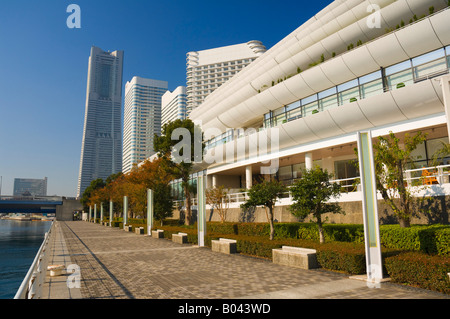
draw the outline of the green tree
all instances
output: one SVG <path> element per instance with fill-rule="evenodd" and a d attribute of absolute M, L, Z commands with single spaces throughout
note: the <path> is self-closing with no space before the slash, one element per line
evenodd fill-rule
<path fill-rule="evenodd" d="M 190 225 L 192 221 L 191 202 L 191 189 L 189 185 L 190 176 L 192 172 L 194 161 L 202 161 L 203 149 L 202 136 L 201 129 L 197 126 L 189 119 L 183 120 L 178 119 L 174 121 L 167 123 L 163 126 L 161 137 L 155 134 L 154 139 L 154 150 L 158 153 L 158 157 L 164 160 L 160 163 L 169 171 L 175 179 L 181 179 L 185 197 L 186 204 L 186 213 L 185 224 Z"/>
<path fill-rule="evenodd" d="M 337 203 L 330 203 L 329 200 L 340 196 L 341 188 L 339 184 L 330 182 L 331 177 L 333 176 L 319 167 L 312 169 L 302 170 L 302 178 L 294 182 L 290 189 L 294 203 L 290 207 L 291 213 L 294 215 L 303 219 L 312 214 L 318 227 L 320 243 L 324 243 L 323 220 L 322 215 L 328 213 L 334 213 L 345 214 Z"/>
<path fill-rule="evenodd" d="M 154 218 L 161 221 L 161 226 L 163 226 L 163 220 L 173 216 L 173 199 L 171 195 L 171 186 L 168 184 L 160 183 L 156 183 L 153 188 L 154 194 Z"/>
<path fill-rule="evenodd" d="M 85 189 L 80 200 L 81 204 L 85 207 L 85 209 L 89 206 L 91 198 L 94 193 L 94 191 L 98 190 L 102 188 L 106 185 L 102 178 L 92 180 L 89 186 Z"/>
<path fill-rule="evenodd" d="M 409 227 L 411 218 L 413 213 L 412 206 L 414 198 L 412 193 L 404 181 L 404 171 L 409 168 L 414 168 L 414 161 L 418 158 L 412 157 L 412 152 L 421 144 L 426 140 L 426 134 L 419 132 L 413 136 L 405 134 L 403 145 L 400 140 L 391 131 L 387 137 L 379 137 L 379 142 L 374 145 L 374 159 L 375 163 L 377 188 L 381 193 L 384 200 L 391 208 L 398 219 L 401 227 Z M 394 199 L 399 196 L 399 205 Z"/>
<path fill-rule="evenodd" d="M 272 179 L 270 180 L 265 180 L 260 183 L 254 185 L 249 189 L 248 193 L 249 199 L 245 203 L 241 205 L 241 208 L 246 209 L 253 207 L 260 206 L 265 206 L 269 211 L 267 216 L 270 227 L 270 240 L 274 240 L 274 221 L 273 210 L 277 199 L 283 195 L 287 191 L 287 187 L 277 180 Z"/>

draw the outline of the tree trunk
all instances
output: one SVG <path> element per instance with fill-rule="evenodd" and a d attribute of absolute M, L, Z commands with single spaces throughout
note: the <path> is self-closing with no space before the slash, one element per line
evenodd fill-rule
<path fill-rule="evenodd" d="M 322 222 L 320 216 L 317 217 L 317 222 L 319 234 L 319 239 L 320 243 L 324 243 L 325 241 L 324 233 L 322 225 Z"/>
<path fill-rule="evenodd" d="M 185 205 L 186 203 L 185 220 L 185 225 L 190 225 L 191 223 L 191 216 L 192 218 L 191 209 L 191 201 L 190 194 L 188 186 L 186 186 L 185 189 L 185 196 L 186 200 Z"/>
<path fill-rule="evenodd" d="M 272 206 L 270 207 L 269 208 L 269 216 L 268 216 L 270 227 L 270 240 L 273 240 L 274 238 L 274 229 L 273 212 L 273 206 Z"/>
<path fill-rule="evenodd" d="M 399 223 L 401 228 L 407 228 L 411 226 L 410 223 L 410 222 L 409 218 L 403 218 L 399 217 Z"/>

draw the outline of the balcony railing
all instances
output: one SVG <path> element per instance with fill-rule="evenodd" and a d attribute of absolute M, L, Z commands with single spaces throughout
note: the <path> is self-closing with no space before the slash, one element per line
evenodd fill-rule
<path fill-rule="evenodd" d="M 404 182 L 407 187 L 424 187 L 434 185 L 450 184 L 450 165 L 440 165 L 442 166 L 430 167 L 425 167 L 416 169 L 406 170 L 404 176 Z M 329 182 L 341 184 L 341 192 L 343 193 L 360 192 L 360 177 L 353 177 L 351 178 L 333 180 Z M 226 199 L 224 200 L 224 204 L 229 206 L 231 204 L 237 205 L 246 202 L 249 198 L 248 192 L 239 192 L 235 193 L 230 193 L 226 195 Z M 292 202 L 292 195 L 290 191 L 288 191 L 279 198 L 279 201 L 284 200 L 288 200 L 288 202 Z M 185 200 L 176 200 L 174 203 L 174 207 L 179 208 L 185 206 Z M 192 198 L 192 207 L 196 208 L 197 202 L 197 198 Z"/>

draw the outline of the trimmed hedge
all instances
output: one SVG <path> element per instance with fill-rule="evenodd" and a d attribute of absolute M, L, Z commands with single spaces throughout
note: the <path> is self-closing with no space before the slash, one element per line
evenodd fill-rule
<path fill-rule="evenodd" d="M 423 253 L 413 252 L 407 252 L 385 259 L 385 265 L 390 276 L 392 282 L 399 283 L 431 290 L 447 294 L 450 294 L 450 281 L 447 274 L 450 273 L 450 257 L 432 256 Z"/>
<path fill-rule="evenodd" d="M 398 225 L 380 225 L 380 238 L 382 246 L 388 248 L 415 251 L 420 251 L 431 254 L 438 254 L 444 256 L 449 256 L 450 252 L 450 226 L 438 225 L 425 226 L 423 225 L 415 225 L 409 228 L 402 228 Z M 268 237 L 270 229 L 268 223 L 224 223 L 212 222 L 207 224 L 208 232 L 216 233 Z M 274 223 L 275 239 L 284 239 L 288 238 L 318 241 L 319 239 L 317 225 L 312 223 Z M 326 241 L 350 242 L 364 244 L 364 230 L 363 225 L 343 224 L 325 224 L 323 227 Z"/>

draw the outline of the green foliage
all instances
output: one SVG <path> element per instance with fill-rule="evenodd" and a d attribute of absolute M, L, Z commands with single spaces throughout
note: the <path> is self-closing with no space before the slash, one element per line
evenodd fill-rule
<path fill-rule="evenodd" d="M 154 134 L 154 149 L 158 154 L 159 157 L 164 159 L 163 164 L 170 172 L 176 180 L 181 178 L 186 200 L 186 223 L 190 224 L 192 219 L 191 210 L 189 180 L 193 165 L 195 161 L 201 160 L 201 158 L 196 158 L 196 153 L 203 154 L 204 145 L 202 142 L 202 136 L 201 129 L 197 126 L 189 119 L 182 120 L 178 119 L 168 123 L 163 126 L 161 136 Z M 182 132 L 184 128 L 189 133 L 188 137 L 176 134 Z M 197 150 L 198 146 L 202 149 Z M 173 160 L 175 154 L 176 159 Z"/>
<path fill-rule="evenodd" d="M 388 137 L 379 137 L 379 142 L 374 145 L 374 157 L 376 169 L 376 178 L 377 188 L 381 193 L 384 200 L 390 206 L 394 213 L 400 219 L 400 224 L 404 227 L 409 227 L 412 214 L 413 197 L 410 190 L 406 186 L 404 182 L 404 171 L 408 168 L 414 168 L 413 164 L 416 159 L 412 154 L 415 149 L 426 140 L 426 134 L 419 132 L 412 137 L 407 133 L 404 138 L 403 145 L 400 144 L 400 139 L 395 136 L 391 131 Z M 393 200 L 398 192 L 400 205 Z M 396 192 L 392 192 L 393 188 Z"/>
<path fill-rule="evenodd" d="M 94 191 L 102 188 L 106 185 L 102 178 L 101 180 L 101 178 L 91 181 L 90 185 L 86 188 L 82 195 L 80 202 L 86 207 L 87 206 L 90 199 L 91 195 Z"/>
<path fill-rule="evenodd" d="M 154 218 L 161 221 L 165 219 L 173 216 L 173 200 L 171 194 L 171 188 L 170 184 L 156 183 L 153 190 L 154 194 Z"/>
<path fill-rule="evenodd" d="M 339 184 L 335 183 L 330 183 L 331 174 L 319 167 L 314 168 L 314 169 L 302 171 L 302 179 L 297 180 L 290 189 L 294 203 L 290 207 L 292 214 L 302 219 L 311 214 L 318 226 L 320 241 L 324 242 L 325 239 L 323 235 L 322 222 L 322 215 L 326 213 L 337 213 L 342 214 L 344 213 L 341 208 L 337 203 L 328 203 L 329 199 L 340 197 L 341 188 Z"/>
<path fill-rule="evenodd" d="M 241 208 L 246 209 L 258 206 L 264 206 L 269 209 L 268 216 L 268 220 L 270 227 L 270 237 L 271 241 L 274 237 L 273 218 L 273 208 L 277 199 L 283 195 L 287 190 L 286 186 L 280 182 L 272 179 L 273 180 L 265 180 L 261 183 L 255 184 L 252 187 L 248 192 L 249 199 L 245 203 L 241 205 Z"/>
<path fill-rule="evenodd" d="M 429 226 L 421 225 L 417 225 L 407 228 L 403 228 L 396 225 L 382 225 L 380 228 L 380 238 L 381 242 L 384 247 L 406 250 L 413 251 L 418 251 L 430 254 L 438 254 L 444 256 L 450 256 L 450 226 L 434 225 Z"/>
<path fill-rule="evenodd" d="M 450 282 L 447 274 L 450 272 L 450 257 L 431 256 L 423 253 L 411 252 L 407 252 L 391 257 L 385 259 L 384 263 L 392 282 L 406 284 L 413 286 L 436 291 L 448 294 L 450 293 Z"/>

